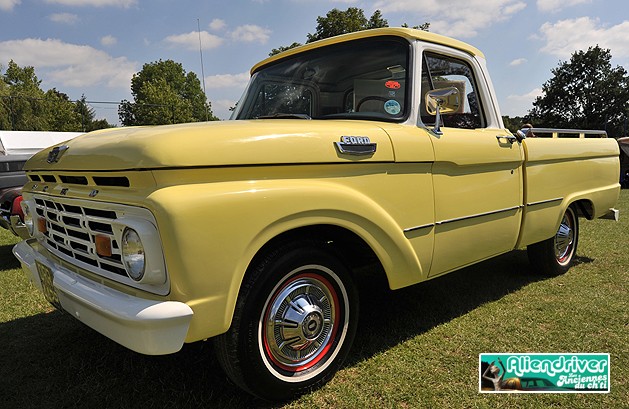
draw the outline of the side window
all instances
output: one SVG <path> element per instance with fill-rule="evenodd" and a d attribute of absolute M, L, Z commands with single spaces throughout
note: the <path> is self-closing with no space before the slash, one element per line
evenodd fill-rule
<path fill-rule="evenodd" d="M 428 114 L 425 107 L 425 96 L 430 90 L 453 87 L 457 88 L 463 100 L 458 111 L 442 115 L 442 126 L 455 128 L 472 129 L 485 127 L 485 121 L 472 67 L 467 62 L 451 57 L 426 52 L 423 57 L 422 69 L 420 114 L 423 123 L 427 125 L 434 125 L 435 117 Z"/>

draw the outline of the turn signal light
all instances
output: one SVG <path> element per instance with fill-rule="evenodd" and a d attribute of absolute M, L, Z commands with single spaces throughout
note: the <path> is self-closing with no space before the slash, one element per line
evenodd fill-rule
<path fill-rule="evenodd" d="M 104 257 L 112 257 L 112 248 L 111 241 L 109 237 L 104 235 L 95 235 L 95 242 L 96 252 L 99 256 Z"/>
<path fill-rule="evenodd" d="M 44 218 L 39 218 L 38 217 L 37 222 L 38 231 L 42 233 L 46 233 L 47 231 L 46 219 Z"/>

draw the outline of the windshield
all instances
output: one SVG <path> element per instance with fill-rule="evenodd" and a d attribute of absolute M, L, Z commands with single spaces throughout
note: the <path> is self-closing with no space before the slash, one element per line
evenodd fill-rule
<path fill-rule="evenodd" d="M 292 56 L 258 70 L 252 77 L 249 85 L 234 114 L 232 119 L 287 118 L 310 118 L 317 119 L 340 118 L 352 118 L 394 121 L 400 121 L 406 118 L 408 109 L 409 67 L 410 44 L 405 40 L 394 37 L 375 37 L 320 48 Z"/>

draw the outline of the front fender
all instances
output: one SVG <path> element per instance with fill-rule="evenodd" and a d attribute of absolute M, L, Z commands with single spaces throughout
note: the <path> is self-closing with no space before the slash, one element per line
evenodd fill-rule
<path fill-rule="evenodd" d="M 187 302 L 195 312 L 187 341 L 195 341 L 225 332 L 229 327 L 242 280 L 251 261 L 265 244 L 282 233 L 301 227 L 325 224 L 339 226 L 355 233 L 371 247 L 382 263 L 392 288 L 397 288 L 420 281 L 426 274 L 413 248 L 404 235 L 403 230 L 386 209 L 361 192 L 338 183 L 318 180 L 265 180 L 253 182 L 240 181 L 172 186 L 155 191 L 148 199 L 154 212 L 163 242 L 165 258 L 172 285 L 171 298 Z"/>

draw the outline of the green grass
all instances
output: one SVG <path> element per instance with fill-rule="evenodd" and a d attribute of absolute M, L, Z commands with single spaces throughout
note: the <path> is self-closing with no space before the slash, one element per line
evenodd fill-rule
<path fill-rule="evenodd" d="M 621 211 L 621 222 L 582 220 L 578 262 L 566 275 L 554 278 L 542 278 L 533 274 L 523 251 L 516 251 L 432 281 L 392 293 L 368 283 L 362 285 L 361 319 L 355 344 L 345 366 L 327 386 L 286 405 L 290 408 L 332 407 L 339 408 L 518 408 L 522 407 L 561 408 L 627 407 L 629 400 L 629 315 L 628 311 L 629 245 L 629 190 L 623 190 L 618 207 Z M 86 327 L 68 315 L 54 310 L 26 280 L 9 250 L 18 240 L 5 231 L 0 231 L 0 408 L 83 407 L 171 407 L 176 408 L 213 407 L 249 407 L 263 405 L 230 384 L 215 361 L 210 342 L 186 345 L 181 352 L 170 356 L 148 357 L 131 352 Z M 483 352 L 602 352 L 611 354 L 611 394 L 478 394 L 478 354 Z"/>

